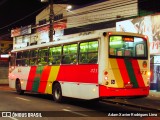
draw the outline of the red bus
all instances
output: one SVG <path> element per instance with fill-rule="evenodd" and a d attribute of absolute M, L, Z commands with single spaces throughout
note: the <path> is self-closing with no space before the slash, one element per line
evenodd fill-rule
<path fill-rule="evenodd" d="M 52 94 L 55 101 L 59 102 L 65 97 L 69 97 L 83 99 L 88 100 L 111 97 L 141 97 L 149 95 L 150 75 L 150 66 L 149 57 L 148 40 L 146 36 L 138 34 L 133 33 L 111 32 L 100 32 L 94 31 L 63 36 L 56 41 L 52 42 L 45 43 L 37 45 L 29 46 L 12 50 L 11 54 L 9 72 L 9 85 L 11 88 L 15 88 L 18 93 L 22 94 L 26 91 L 30 91 L 45 94 Z"/>

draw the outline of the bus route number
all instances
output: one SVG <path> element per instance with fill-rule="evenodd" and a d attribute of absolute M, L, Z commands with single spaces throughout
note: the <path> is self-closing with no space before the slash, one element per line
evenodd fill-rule
<path fill-rule="evenodd" d="M 92 68 L 90 72 L 93 73 L 97 73 L 98 71 L 98 69 L 94 68 L 93 69 Z"/>
<path fill-rule="evenodd" d="M 147 71 L 141 71 L 139 72 L 143 75 L 146 75 L 147 73 Z"/>

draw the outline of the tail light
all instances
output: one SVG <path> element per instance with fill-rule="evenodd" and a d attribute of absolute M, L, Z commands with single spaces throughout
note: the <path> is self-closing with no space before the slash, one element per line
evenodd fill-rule
<path fill-rule="evenodd" d="M 146 68 L 147 66 L 147 62 L 145 61 L 144 60 L 142 64 L 143 68 Z"/>
<path fill-rule="evenodd" d="M 108 79 L 108 72 L 106 70 L 104 73 L 104 80 L 106 85 L 108 85 L 109 84 Z"/>

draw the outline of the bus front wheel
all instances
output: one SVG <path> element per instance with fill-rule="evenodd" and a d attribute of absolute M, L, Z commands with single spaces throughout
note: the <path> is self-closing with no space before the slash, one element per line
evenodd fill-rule
<path fill-rule="evenodd" d="M 24 90 L 21 89 L 21 85 L 20 80 L 17 80 L 16 83 L 16 89 L 17 93 L 21 95 L 24 94 Z"/>
<path fill-rule="evenodd" d="M 54 101 L 57 102 L 62 102 L 62 92 L 61 87 L 59 83 L 56 83 L 53 87 L 53 93 L 52 91 Z"/>

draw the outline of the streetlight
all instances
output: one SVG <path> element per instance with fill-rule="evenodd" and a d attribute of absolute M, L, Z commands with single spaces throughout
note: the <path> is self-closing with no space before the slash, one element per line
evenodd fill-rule
<path fill-rule="evenodd" d="M 70 6 L 69 4 L 66 9 L 68 11 L 70 11 L 72 8 L 71 4 Z"/>
<path fill-rule="evenodd" d="M 53 42 L 53 38 L 54 26 L 54 13 L 53 4 L 53 0 L 46 0 L 41 0 L 41 2 L 48 2 L 49 1 L 50 5 L 50 9 L 49 20 L 49 36 L 50 42 Z"/>

